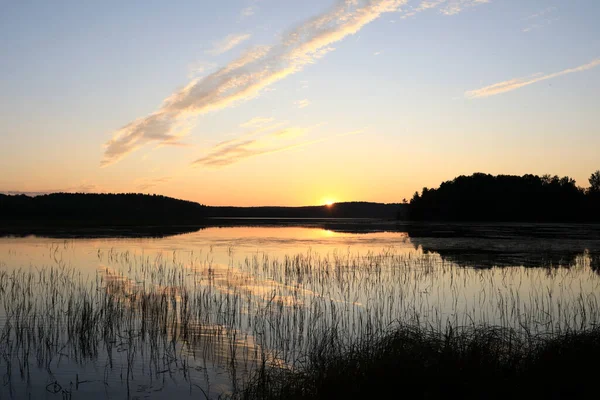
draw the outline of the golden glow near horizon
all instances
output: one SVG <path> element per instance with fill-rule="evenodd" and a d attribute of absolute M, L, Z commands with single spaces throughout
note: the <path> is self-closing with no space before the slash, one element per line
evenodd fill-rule
<path fill-rule="evenodd" d="M 168 2 L 152 2 L 152 6 L 123 8 L 111 2 L 92 2 L 65 15 L 50 5 L 26 24 L 0 24 L 0 52 L 6 55 L 0 64 L 0 83 L 3 99 L 0 123 L 0 193 L 100 192 L 157 194 L 217 206 L 282 206 L 327 205 L 346 201 L 399 202 L 425 187 L 436 187 L 444 181 L 477 172 L 514 175 L 569 175 L 585 188 L 590 174 L 598 168 L 600 88 L 598 1 L 561 2 L 560 7 L 546 7 L 539 2 L 470 0 L 432 1 L 415 0 L 321 1 L 289 2 L 277 8 L 276 25 L 272 8 L 266 0 L 241 19 L 239 2 L 186 2 L 174 10 Z M 116 16 L 131 13 L 123 18 L 156 21 L 135 33 L 147 39 L 133 42 L 129 26 L 109 21 L 112 35 L 80 21 L 90 15 Z M 26 2 L 16 2 L 0 16 L 18 22 L 31 12 Z M 26 66 L 38 65 L 40 54 L 48 55 L 49 69 L 43 74 L 32 74 Z M 48 44 L 36 39 L 56 33 L 53 22 L 60 17 L 65 33 Z M 172 24 L 193 16 L 194 24 Z M 427 39 L 418 42 L 406 38 L 423 36 Z M 68 38 L 83 31 L 80 41 Z M 213 24 L 214 11 L 223 18 Z M 406 63 L 406 54 L 417 55 Z M 486 38 L 474 42 L 469 37 Z"/>

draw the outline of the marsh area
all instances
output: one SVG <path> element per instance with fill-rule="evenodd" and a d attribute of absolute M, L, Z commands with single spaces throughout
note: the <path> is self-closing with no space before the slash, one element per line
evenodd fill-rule
<path fill-rule="evenodd" d="M 0 398 L 94 399 L 115 398 L 212 398 L 234 396 L 261 367 L 293 371 L 301 367 L 308 354 L 333 332 L 337 343 L 351 343 L 357 339 L 374 338 L 400 323 L 439 331 L 484 326 L 499 327 L 527 335 L 549 335 L 593 329 L 600 320 L 600 227 L 592 225 L 466 225 L 374 226 L 361 230 L 342 221 L 327 221 L 328 225 L 288 223 L 281 225 L 211 227 L 185 233 L 155 237 L 70 237 L 63 235 L 0 237 Z"/>

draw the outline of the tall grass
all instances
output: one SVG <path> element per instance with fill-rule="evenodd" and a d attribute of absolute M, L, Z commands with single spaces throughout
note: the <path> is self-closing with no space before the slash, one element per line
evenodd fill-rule
<path fill-rule="evenodd" d="M 599 372 L 598 361 L 600 354 L 600 327 L 575 332 L 549 335 L 522 335 L 513 330 L 490 326 L 476 328 L 468 327 L 455 329 L 449 326 L 441 332 L 432 328 L 422 328 L 409 325 L 400 325 L 374 338 L 359 338 L 349 345 L 341 345 L 333 333 L 323 334 L 321 343 L 315 345 L 295 370 L 264 366 L 256 372 L 243 389 L 233 394 L 235 399 L 314 399 L 415 398 L 523 399 L 554 398 L 594 398 L 598 397 L 597 378 Z"/>
<path fill-rule="evenodd" d="M 600 307 L 598 300 L 600 280 L 590 266 L 591 257 L 584 253 L 571 268 L 530 269 L 519 267 L 484 270 L 459 268 L 433 254 L 407 253 L 386 249 L 376 253 L 357 254 L 348 251 L 322 255 L 310 252 L 273 259 L 261 252 L 239 260 L 231 248 L 227 265 L 214 262 L 211 250 L 205 253 L 163 253 L 153 257 L 130 252 L 98 251 L 99 270 L 91 277 L 64 263 L 59 250 L 53 250 L 53 265 L 0 271 L 0 368 L 7 386 L 36 382 L 35 375 L 43 371 L 49 376 L 45 382 L 57 385 L 69 396 L 82 385 L 79 375 L 65 380 L 57 372 L 65 362 L 81 366 L 100 365 L 104 372 L 97 378 L 106 388 L 116 384 L 108 376 L 118 376 L 128 394 L 133 390 L 129 385 L 143 378 L 150 382 L 164 381 L 166 376 L 201 397 L 221 396 L 274 398 L 332 395 L 322 389 L 341 381 L 349 391 L 368 394 L 369 389 L 401 374 L 410 385 L 417 385 L 420 378 L 448 376 L 437 390 L 462 379 L 459 370 L 470 376 L 488 368 L 494 377 L 510 376 L 516 371 L 527 370 L 529 359 L 543 357 L 560 337 L 563 342 L 574 335 L 597 335 Z M 460 365 L 457 370 L 445 371 L 443 366 Z"/>

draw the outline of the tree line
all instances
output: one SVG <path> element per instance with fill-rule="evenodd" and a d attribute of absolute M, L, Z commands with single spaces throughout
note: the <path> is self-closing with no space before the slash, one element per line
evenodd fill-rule
<path fill-rule="evenodd" d="M 443 182 L 437 189 L 423 188 L 422 193 L 416 192 L 410 202 L 409 219 L 417 221 L 456 221 L 479 222 L 489 221 L 500 222 L 600 222 L 600 171 L 596 171 L 589 178 L 590 187 L 586 189 L 577 186 L 576 181 L 569 177 L 527 175 L 520 176 L 506 175 L 494 175 L 478 173 L 468 176 L 460 176 L 450 181 Z"/>
<path fill-rule="evenodd" d="M 157 195 L 146 195 L 133 193 L 125 194 L 93 194 L 71 193 L 56 193 L 38 196 L 16 195 L 0 195 L 0 216 L 5 223 L 13 221 L 55 224 L 74 223 L 79 225 L 98 224 L 110 225 L 160 223 L 186 223 L 199 221 L 205 216 L 207 207 L 198 203 Z"/>
<path fill-rule="evenodd" d="M 0 195 L 0 226 L 19 224 L 40 225 L 114 226 L 127 225 L 148 225 L 152 224 L 173 225 L 206 225 L 209 218 L 366 218 L 395 219 L 398 214 L 398 210 L 406 205 L 363 202 L 352 202 L 338 203 L 331 206 L 277 207 L 215 207 L 158 195 L 135 194 L 104 194 L 56 193 L 36 196 L 18 195 Z"/>
<path fill-rule="evenodd" d="M 82 194 L 60 193 L 37 196 L 15 195 L 0 195 L 0 225 L 8 225 L 16 223 L 97 225 L 204 224 L 207 218 L 220 217 L 291 218 L 357 218 L 408 219 L 413 221 L 518 222 L 600 222 L 600 171 L 596 171 L 589 178 L 590 187 L 586 189 L 577 186 L 575 180 L 569 177 L 527 175 L 519 176 L 476 173 L 469 176 L 460 176 L 450 181 L 444 182 L 436 189 L 423 188 L 422 193 L 416 192 L 409 204 L 387 204 L 363 202 L 338 203 L 331 206 L 285 207 L 212 207 L 197 203 L 158 195 L 131 194 Z"/>

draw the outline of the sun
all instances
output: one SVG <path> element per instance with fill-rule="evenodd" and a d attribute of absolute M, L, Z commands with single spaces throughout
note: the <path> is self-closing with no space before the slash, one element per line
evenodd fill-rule
<path fill-rule="evenodd" d="M 322 201 L 322 203 L 328 207 L 330 207 L 335 204 L 336 201 L 334 199 L 330 198 L 324 198 Z"/>

